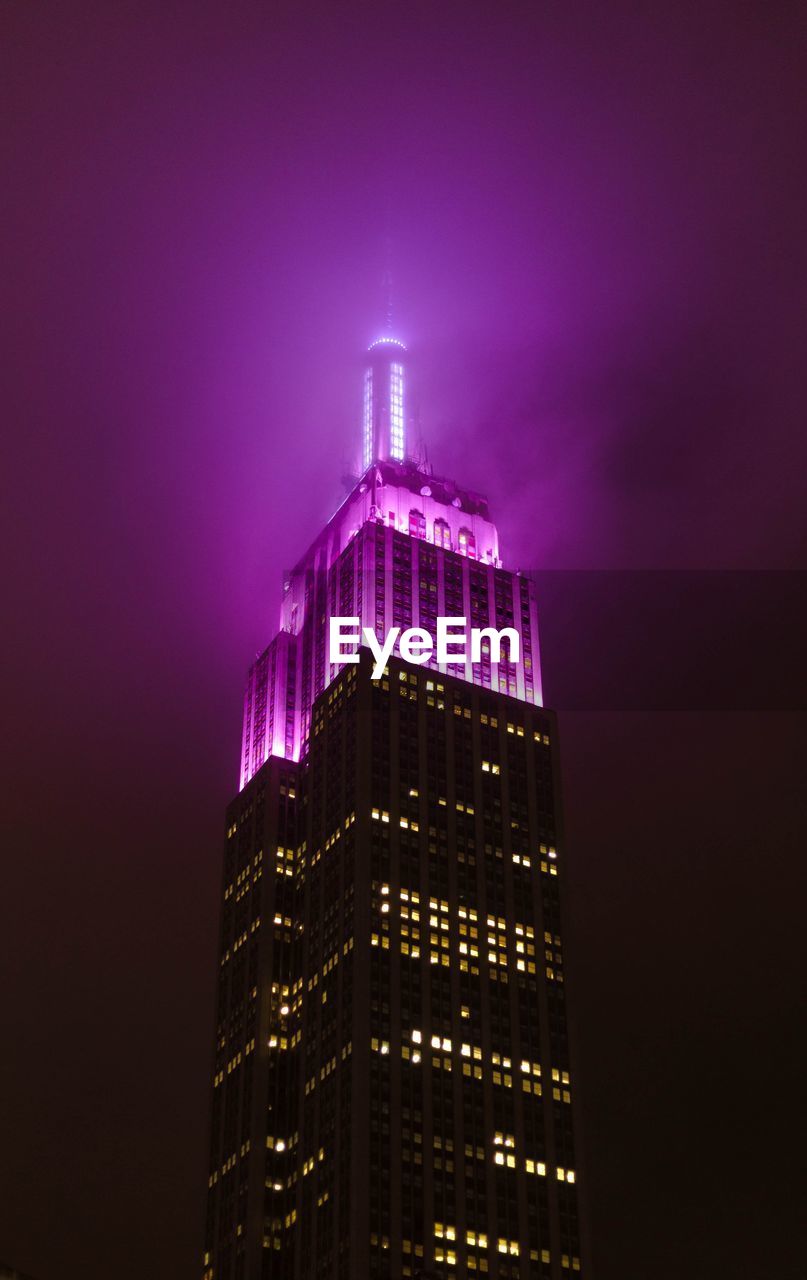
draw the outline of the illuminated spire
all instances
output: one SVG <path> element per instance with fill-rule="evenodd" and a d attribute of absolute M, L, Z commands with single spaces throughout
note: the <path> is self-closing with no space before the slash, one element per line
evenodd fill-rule
<path fill-rule="evenodd" d="M 370 345 L 364 376 L 362 469 L 366 470 L 375 461 L 404 461 L 407 456 L 405 422 L 405 364 L 406 348 L 401 341 L 390 334 L 383 334 Z"/>
<path fill-rule="evenodd" d="M 382 279 L 382 283 L 384 306 L 384 332 L 388 335 L 392 335 L 393 293 L 393 287 L 391 263 L 392 253 L 391 238 L 388 233 L 385 238 L 385 264 Z"/>
<path fill-rule="evenodd" d="M 392 243 L 388 229 L 384 238 L 384 266 L 382 277 L 383 324 L 380 336 L 370 345 L 364 376 L 362 469 L 366 470 L 375 461 L 404 461 L 407 457 L 405 402 L 405 345 L 393 334 L 393 312 Z"/>

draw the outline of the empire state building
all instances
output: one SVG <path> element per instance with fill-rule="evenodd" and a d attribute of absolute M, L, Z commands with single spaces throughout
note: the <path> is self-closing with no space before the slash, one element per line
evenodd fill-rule
<path fill-rule="evenodd" d="M 477 1276 L 553 1280 L 589 1272 L 579 1213 L 575 1080 L 568 1045 L 564 939 L 564 853 L 555 716 L 542 706 L 537 609 L 533 583 L 504 566 L 487 499 L 415 463 L 407 437 L 407 353 L 402 343 L 386 335 L 367 352 L 363 385 L 362 468 L 354 488 L 285 580 L 277 633 L 250 670 L 245 696 L 239 786 L 226 818 L 203 1280 L 291 1280 Z M 330 618 L 354 617 L 381 640 L 393 626 L 434 632 L 438 617 L 465 617 L 472 627 L 515 630 L 519 656 L 483 646 L 475 661 L 406 663 L 395 652 L 378 680 L 366 647 L 355 662 L 333 662 L 328 643 Z"/>

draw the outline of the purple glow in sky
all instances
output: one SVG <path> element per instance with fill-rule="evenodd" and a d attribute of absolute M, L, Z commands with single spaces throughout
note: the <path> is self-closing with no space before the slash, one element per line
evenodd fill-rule
<path fill-rule="evenodd" d="M 361 4 L 140 5 L 126 0 L 47 6 L 7 0 L 0 14 L 0 135 L 4 165 L 2 259 L 4 862 L 1 927 L 11 977 L 3 983 L 0 1254 L 41 1280 L 176 1280 L 198 1274 L 221 821 L 232 786 L 245 670 L 274 629 L 281 580 L 341 501 L 361 446 L 364 352 L 384 328 L 386 241 L 391 241 L 395 332 L 407 346 L 407 399 L 436 471 L 489 496 L 509 565 L 540 570 L 804 570 L 805 559 L 807 204 L 804 16 L 799 4 Z M 582 574 L 546 579 L 539 604 L 546 704 L 586 689 L 562 723 L 587 1145 L 598 1279 L 797 1275 L 803 1259 L 803 1174 L 790 1133 L 802 1082 L 796 1045 L 801 1009 L 805 722 L 782 697 L 748 706 L 736 694 L 797 649 L 772 575 L 755 598 L 753 645 L 736 601 L 723 628 L 706 587 L 693 608 L 627 609 L 628 588 Z M 737 676 L 721 713 L 708 714 L 710 685 L 625 711 L 623 681 L 695 669 L 702 656 Z"/>

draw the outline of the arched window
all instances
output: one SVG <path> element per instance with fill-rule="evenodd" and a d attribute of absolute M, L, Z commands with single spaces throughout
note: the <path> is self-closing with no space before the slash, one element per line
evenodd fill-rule
<path fill-rule="evenodd" d="M 476 546 L 474 534 L 469 530 L 465 528 L 461 528 L 458 535 L 459 541 L 459 553 L 472 558 L 476 559 Z"/>
<path fill-rule="evenodd" d="M 426 522 L 425 517 L 422 512 L 412 509 L 409 513 L 409 532 L 410 536 L 423 539 L 426 535 Z"/>
<path fill-rule="evenodd" d="M 437 546 L 451 550 L 451 537 L 450 528 L 447 522 L 441 518 L 437 518 L 434 522 L 434 543 Z"/>

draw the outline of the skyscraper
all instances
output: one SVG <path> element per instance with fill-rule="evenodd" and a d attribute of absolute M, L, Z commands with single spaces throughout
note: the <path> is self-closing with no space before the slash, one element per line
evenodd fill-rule
<path fill-rule="evenodd" d="M 582 1273 L 572 1073 L 567 1033 L 562 903 L 563 855 L 555 717 L 542 704 L 535 595 L 532 581 L 504 568 L 486 498 L 435 476 L 412 461 L 406 430 L 406 351 L 388 336 L 370 347 L 364 379 L 361 474 L 351 492 L 285 581 L 278 633 L 250 670 L 245 698 L 239 793 L 227 810 L 204 1280 L 312 1280 L 316 1277 L 561 1277 Z M 518 635 L 518 655 L 484 637 L 478 652 L 453 662 L 407 662 L 394 652 L 378 680 L 366 646 L 355 661 L 333 662 L 328 643 L 330 618 L 354 618 L 381 639 L 391 627 L 434 629 L 440 616 Z"/>

